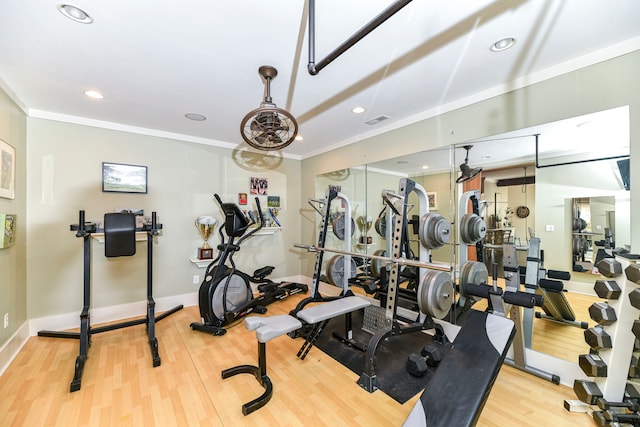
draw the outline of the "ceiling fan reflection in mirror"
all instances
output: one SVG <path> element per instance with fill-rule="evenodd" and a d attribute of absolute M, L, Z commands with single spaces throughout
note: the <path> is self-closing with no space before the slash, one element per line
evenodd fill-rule
<path fill-rule="evenodd" d="M 272 101 L 270 94 L 270 83 L 277 75 L 277 70 L 271 66 L 264 65 L 258 68 L 259 73 L 265 80 L 266 90 L 264 100 L 260 105 L 260 107 L 248 113 L 242 120 L 240 127 L 242 137 L 250 146 L 260 150 L 266 151 L 279 150 L 289 145 L 296 137 L 298 130 L 298 125 L 295 118 L 287 111 L 276 106 Z"/>

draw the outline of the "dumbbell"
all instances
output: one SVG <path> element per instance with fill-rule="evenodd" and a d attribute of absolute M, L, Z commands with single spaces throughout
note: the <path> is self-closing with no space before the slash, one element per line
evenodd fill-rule
<path fill-rule="evenodd" d="M 587 376 L 594 377 L 606 377 L 608 371 L 606 363 L 596 354 L 583 354 L 579 356 L 579 366 Z"/>
<path fill-rule="evenodd" d="M 625 268 L 625 274 L 628 280 L 638 285 L 640 285 L 640 264 L 632 263 Z"/>
<path fill-rule="evenodd" d="M 594 420 L 599 426 L 611 426 L 615 422 L 623 423 L 627 423 L 635 425 L 640 421 L 640 415 L 634 414 L 619 414 L 612 411 L 595 411 L 591 414 Z"/>
<path fill-rule="evenodd" d="M 604 411 L 613 410 L 613 412 L 623 413 L 627 411 L 636 412 L 640 410 L 640 406 L 637 401 L 633 400 L 628 400 L 621 402 L 610 402 L 603 398 L 598 398 L 596 403 L 599 408 Z M 619 408 L 621 410 L 615 410 Z"/>
<path fill-rule="evenodd" d="M 622 274 L 622 264 L 613 258 L 604 258 L 597 262 L 596 266 L 599 272 L 604 276 L 609 278 L 618 276 L 618 275 Z"/>
<path fill-rule="evenodd" d="M 586 403 L 590 405 L 596 404 L 598 398 L 603 397 L 603 394 L 599 387 L 596 383 L 592 381 L 583 380 L 576 379 L 574 382 L 573 389 L 577 396 L 579 400 Z"/>
<path fill-rule="evenodd" d="M 584 331 L 584 335 L 586 343 L 595 351 L 604 350 L 612 348 L 612 340 L 610 335 L 606 332 L 604 330 L 602 326 L 595 326 Z"/>
<path fill-rule="evenodd" d="M 589 307 L 589 311 L 590 317 L 600 325 L 605 326 L 609 325 L 615 322 L 617 318 L 614 308 L 610 306 L 607 302 L 596 302 Z"/>
<path fill-rule="evenodd" d="M 634 356 L 632 356 L 631 359 L 628 376 L 631 379 L 635 379 L 640 378 L 640 365 L 638 359 Z"/>
<path fill-rule="evenodd" d="M 637 288 L 632 290 L 629 294 L 630 302 L 633 307 L 639 310 L 640 310 L 640 288 Z"/>
<path fill-rule="evenodd" d="M 621 289 L 615 280 L 597 280 L 594 286 L 594 289 L 597 295 L 601 298 L 607 299 L 616 300 L 620 297 L 621 293 Z"/>
<path fill-rule="evenodd" d="M 413 353 L 408 356 L 406 367 L 409 374 L 416 377 L 421 377 L 425 374 L 429 367 L 434 367 L 438 365 L 442 359 L 442 353 L 441 344 L 434 343 L 430 343 L 423 348 L 420 353 Z"/>
<path fill-rule="evenodd" d="M 636 338 L 636 339 L 640 339 L 640 320 L 635 319 L 632 328 L 632 332 Z"/>

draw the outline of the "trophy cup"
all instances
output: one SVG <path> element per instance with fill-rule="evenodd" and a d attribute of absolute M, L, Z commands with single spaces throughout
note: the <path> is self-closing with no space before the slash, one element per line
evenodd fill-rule
<path fill-rule="evenodd" d="M 372 244 L 372 237 L 367 234 L 372 227 L 373 221 L 371 216 L 364 217 L 366 216 L 361 216 L 357 218 L 357 222 L 361 232 L 361 235 L 359 239 L 360 244 Z"/>
<path fill-rule="evenodd" d="M 198 259 L 202 260 L 205 259 L 213 259 L 213 250 L 208 243 L 208 238 L 210 237 L 214 230 L 216 222 L 215 218 L 211 216 L 200 216 L 195 220 L 195 225 L 204 241 L 203 245 L 198 249 Z"/>

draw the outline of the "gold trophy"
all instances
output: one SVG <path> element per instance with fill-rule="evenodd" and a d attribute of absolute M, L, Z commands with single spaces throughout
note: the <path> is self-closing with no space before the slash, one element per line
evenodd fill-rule
<path fill-rule="evenodd" d="M 361 235 L 359 240 L 360 244 L 372 244 L 372 237 L 368 235 L 373 223 L 372 216 L 361 216 L 357 218 L 357 222 L 361 232 Z"/>
<path fill-rule="evenodd" d="M 216 220 L 213 216 L 200 216 L 195 220 L 195 225 L 204 241 L 203 245 L 198 249 L 198 259 L 213 259 L 213 250 L 208 243 L 208 240 L 215 228 Z"/>

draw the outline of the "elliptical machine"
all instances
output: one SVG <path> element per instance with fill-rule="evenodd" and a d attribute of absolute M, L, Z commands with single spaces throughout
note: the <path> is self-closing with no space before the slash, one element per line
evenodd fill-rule
<path fill-rule="evenodd" d="M 219 229 L 221 243 L 217 247 L 219 254 L 207 267 L 204 279 L 199 289 L 199 305 L 202 323 L 192 322 L 191 329 L 210 333 L 217 336 L 227 333 L 223 326 L 227 326 L 252 312 L 263 314 L 267 311 L 266 306 L 276 301 L 300 292 L 307 293 L 308 285 L 288 282 L 276 283 L 266 277 L 274 270 L 274 266 L 265 266 L 255 271 L 251 276 L 237 269 L 232 256 L 240 249 L 240 244 L 260 230 L 264 221 L 258 197 L 255 198 L 259 221 L 257 226 L 247 233 L 248 228 L 253 225 L 235 203 L 223 203 L 219 195 L 214 195 L 225 216 L 224 226 Z M 260 294 L 254 298 L 251 283 L 255 283 Z"/>

